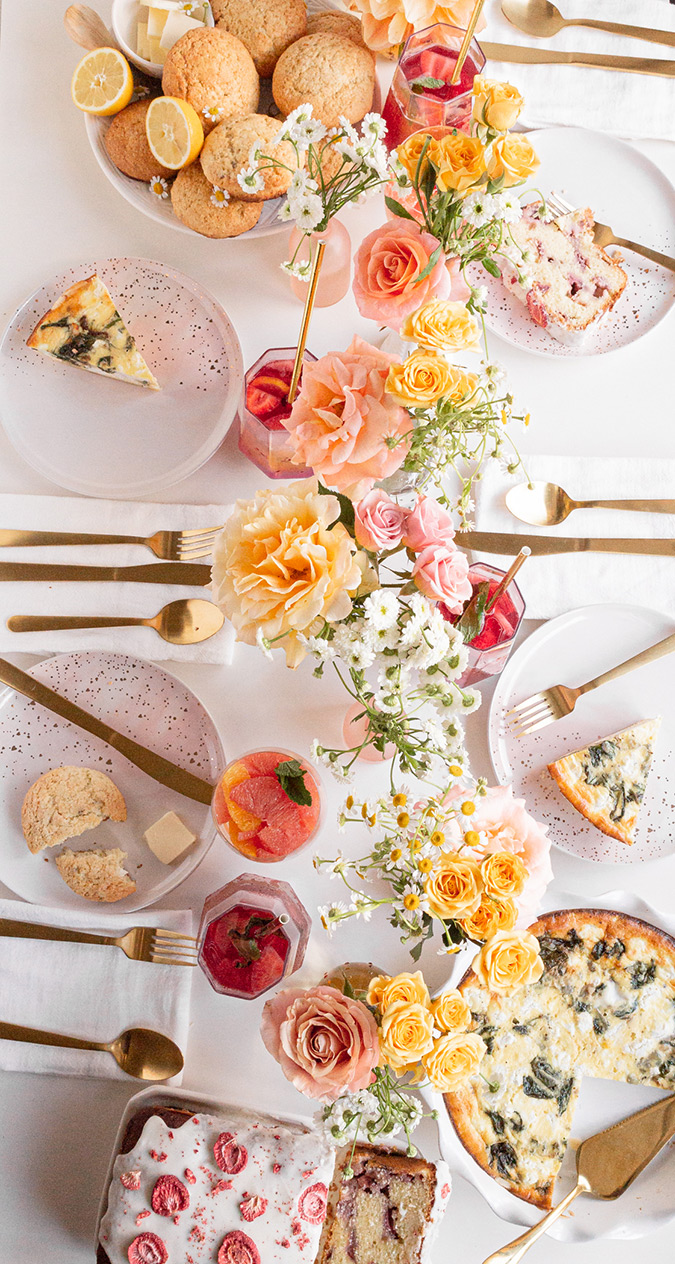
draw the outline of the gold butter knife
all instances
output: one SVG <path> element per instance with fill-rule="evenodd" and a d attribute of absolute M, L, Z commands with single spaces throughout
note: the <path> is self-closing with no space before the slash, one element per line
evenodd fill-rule
<path fill-rule="evenodd" d="M 5 659 L 0 658 L 0 682 L 103 741 L 121 754 L 142 771 L 164 786 L 198 802 L 210 805 L 213 794 L 214 786 L 144 747 L 126 735 L 122 734 Z"/>
<path fill-rule="evenodd" d="M 515 555 L 525 546 L 529 547 L 533 555 L 545 555 L 586 552 L 596 552 L 666 556 L 675 556 L 675 539 L 661 538 L 606 538 L 560 537 L 468 530 L 457 533 L 455 538 L 458 545 L 465 548 L 490 553 Z"/>
<path fill-rule="evenodd" d="M 675 61 L 667 59 L 644 58 L 609 54 L 557 51 L 522 45 L 512 45 L 500 44 L 480 40 L 480 46 L 487 59 L 526 64 L 563 64 L 581 67 L 593 67 L 626 72 L 675 78 Z"/>
<path fill-rule="evenodd" d="M 193 586 L 207 586 L 211 579 L 211 565 L 202 563 L 162 562 L 120 567 L 76 565 L 42 563 L 0 562 L 0 581 L 28 582 L 37 581 L 60 582 L 121 582 L 174 584 Z"/>

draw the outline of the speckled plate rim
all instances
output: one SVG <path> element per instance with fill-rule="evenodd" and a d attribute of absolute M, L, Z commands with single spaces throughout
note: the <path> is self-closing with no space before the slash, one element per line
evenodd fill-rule
<path fill-rule="evenodd" d="M 552 1225 L 547 1235 L 562 1242 L 587 1242 L 602 1239 L 635 1240 L 657 1230 L 675 1218 L 675 1146 L 671 1144 L 662 1151 L 619 1199 L 611 1202 L 582 1198 L 576 1200 L 573 1208 Z M 500 1219 L 517 1226 L 533 1226 L 543 1217 L 541 1211 L 514 1196 L 480 1167 L 461 1143 L 446 1111 L 442 1095 L 424 1087 L 421 1092 L 430 1109 L 436 1111 L 440 1150 L 454 1178 L 461 1177 L 477 1190 Z M 599 908 L 616 910 L 643 920 L 675 936 L 675 914 L 657 909 L 639 896 L 621 889 L 612 890 L 595 895 L 548 888 L 540 912 L 571 908 Z M 601 1086 L 606 1117 L 594 1120 L 589 1128 L 583 1129 L 584 1100 L 583 1093 L 575 1115 L 572 1136 L 578 1136 L 577 1119 L 581 1123 L 583 1136 L 591 1135 L 663 1096 L 659 1090 L 609 1081 L 584 1079 L 581 1085 Z M 566 1156 L 554 1193 L 554 1202 L 558 1202 L 576 1183 L 572 1145 L 568 1145 Z M 461 951 L 456 957 L 451 979 L 455 987 L 469 966 L 477 950 L 473 947 Z M 660 1173 L 665 1172 L 671 1203 L 664 1209 L 654 1204 Z M 630 1094 L 634 1101 L 622 1109 L 621 1098 Z"/>

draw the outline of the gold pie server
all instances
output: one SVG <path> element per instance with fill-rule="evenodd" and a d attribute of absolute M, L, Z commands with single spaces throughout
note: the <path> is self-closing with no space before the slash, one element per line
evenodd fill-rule
<path fill-rule="evenodd" d="M 7 619 L 7 628 L 14 633 L 79 629 L 130 627 L 135 626 L 153 628 L 165 642 L 180 645 L 201 643 L 214 635 L 223 627 L 224 615 L 214 603 L 198 598 L 176 599 L 166 605 L 153 618 L 94 616 L 34 616 L 15 615 Z"/>
<path fill-rule="evenodd" d="M 96 1042 L 0 1021 L 0 1038 L 14 1041 L 110 1053 L 125 1073 L 139 1079 L 154 1081 L 166 1080 L 179 1073 L 183 1068 L 184 1063 L 182 1053 L 174 1041 L 161 1033 L 143 1028 L 128 1029 L 111 1042 Z"/>

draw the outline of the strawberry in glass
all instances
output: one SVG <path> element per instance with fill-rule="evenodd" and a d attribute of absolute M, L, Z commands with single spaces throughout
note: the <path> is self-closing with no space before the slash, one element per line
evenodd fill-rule
<path fill-rule="evenodd" d="M 219 832 L 240 854 L 260 863 L 277 863 L 306 845 L 315 834 L 320 823 L 321 797 L 317 774 L 297 755 L 276 749 L 249 752 L 227 766 L 217 784 L 212 801 L 213 817 Z"/>
<path fill-rule="evenodd" d="M 214 990 L 222 994 L 248 999 L 258 997 L 299 968 L 303 960 L 312 920 L 289 884 L 249 874 L 242 875 L 210 895 L 204 903 L 199 933 L 199 964 Z"/>
<path fill-rule="evenodd" d="M 499 674 L 504 668 L 525 611 L 525 602 L 514 580 L 494 599 L 506 572 L 485 563 L 478 563 L 470 568 L 469 577 L 472 587 L 472 595 L 460 616 L 452 615 L 443 604 L 439 602 L 439 608 L 444 617 L 461 631 L 468 648 L 469 658 L 467 668 L 457 682 L 461 687 L 475 684 L 488 677 Z"/>
<path fill-rule="evenodd" d="M 291 464 L 292 450 L 288 443 L 288 434 L 283 421 L 290 416 L 291 408 L 288 398 L 297 348 L 272 348 L 265 352 L 246 373 L 243 398 L 239 411 L 239 449 L 269 478 L 300 478 L 312 476 L 311 469 Z M 303 363 L 314 362 L 316 357 L 305 349 Z"/>
<path fill-rule="evenodd" d="M 468 129 L 472 108 L 471 94 L 475 75 L 480 74 L 485 64 L 485 58 L 476 40 L 472 40 L 457 83 L 453 85 L 451 80 L 464 34 L 462 29 L 438 23 L 409 36 L 399 60 L 382 113 L 387 126 L 385 142 L 390 150 L 396 148 L 409 136 L 420 129 L 437 128 L 448 131 L 454 128 Z"/>

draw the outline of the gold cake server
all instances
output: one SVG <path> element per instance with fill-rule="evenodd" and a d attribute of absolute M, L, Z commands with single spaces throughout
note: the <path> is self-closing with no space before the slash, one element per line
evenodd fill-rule
<path fill-rule="evenodd" d="M 174 584 L 194 586 L 207 586 L 211 579 L 211 566 L 205 563 L 185 562 L 161 562 L 119 567 L 41 563 L 0 562 L 0 581 L 27 582 L 37 581 L 60 582 L 121 582 Z"/>
<path fill-rule="evenodd" d="M 458 545 L 465 548 L 490 553 L 516 555 L 525 545 L 530 548 L 532 555 L 543 555 L 582 552 L 596 552 L 669 556 L 675 557 L 675 538 L 592 538 L 534 535 L 468 530 L 457 532 L 455 539 Z"/>
<path fill-rule="evenodd" d="M 557 51 L 522 45 L 499 44 L 480 40 L 480 46 L 487 59 L 526 64 L 563 64 L 581 67 L 593 67 L 626 72 L 675 78 L 675 61 L 667 59 L 644 58 L 629 56 L 619 56 L 612 54 L 597 54 L 582 52 Z"/>

